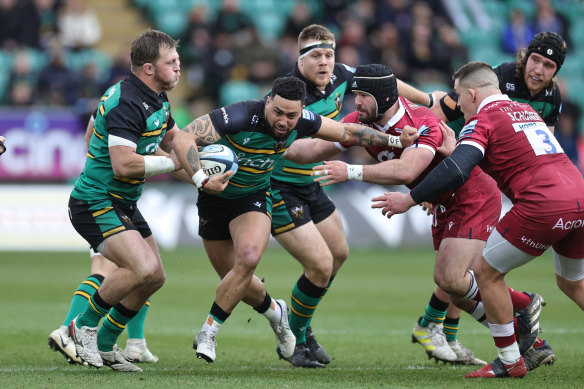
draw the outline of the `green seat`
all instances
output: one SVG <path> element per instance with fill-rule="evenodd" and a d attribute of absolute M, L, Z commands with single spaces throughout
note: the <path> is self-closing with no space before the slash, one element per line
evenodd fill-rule
<path fill-rule="evenodd" d="M 256 84 L 247 81 L 231 80 L 222 85 L 219 92 L 219 104 L 223 106 L 240 101 L 254 99 L 258 99 L 262 98 L 260 87 Z"/>

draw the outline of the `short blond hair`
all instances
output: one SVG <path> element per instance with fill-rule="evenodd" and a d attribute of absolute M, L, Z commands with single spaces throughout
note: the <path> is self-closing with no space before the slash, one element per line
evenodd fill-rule
<path fill-rule="evenodd" d="M 327 41 L 335 43 L 335 37 L 333 33 L 326 27 L 318 24 L 313 24 L 304 28 L 300 33 L 298 37 L 298 48 L 299 50 L 304 47 L 305 42 L 309 40 L 314 40 Z"/>

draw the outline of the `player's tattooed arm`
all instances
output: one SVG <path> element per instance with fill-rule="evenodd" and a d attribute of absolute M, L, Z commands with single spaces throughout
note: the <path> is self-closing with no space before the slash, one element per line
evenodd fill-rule
<path fill-rule="evenodd" d="M 201 167 L 200 166 L 200 160 L 198 150 L 199 149 L 195 146 L 191 145 L 188 150 L 187 152 L 187 156 L 186 157 L 190 167 L 191 167 L 194 172 L 198 171 Z"/>
<path fill-rule="evenodd" d="M 221 137 L 215 129 L 209 115 L 207 114 L 196 119 L 181 130 L 194 136 L 195 141 L 198 146 L 203 146 L 215 143 Z"/>
<path fill-rule="evenodd" d="M 354 144 L 359 144 L 363 146 L 387 146 L 388 138 L 386 134 L 368 127 L 349 123 L 342 123 L 343 127 L 342 138 L 342 142 Z"/>
<path fill-rule="evenodd" d="M 387 134 L 369 127 L 353 123 L 340 123 L 322 116 L 322 123 L 320 129 L 312 136 L 332 141 L 338 141 L 355 145 L 368 146 L 389 146 L 402 148 L 410 146 L 419 136 L 415 128 L 405 128 L 400 136 L 392 135 Z"/>
<path fill-rule="evenodd" d="M 204 115 L 196 119 L 189 124 L 175 135 L 172 143 L 172 147 L 179 161 L 187 173 L 191 176 L 200 169 L 198 147 L 200 147 L 214 143 L 220 139 L 221 137 L 214 127 L 210 119 L 209 115 Z"/>

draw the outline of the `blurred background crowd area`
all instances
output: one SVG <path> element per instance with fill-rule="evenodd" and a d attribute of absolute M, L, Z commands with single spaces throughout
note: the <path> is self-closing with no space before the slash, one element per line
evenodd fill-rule
<path fill-rule="evenodd" d="M 540 31 L 556 31 L 568 41 L 567 58 L 558 76 L 562 91 L 563 111 L 555 131 L 567 154 L 579 166 L 578 146 L 584 144 L 584 132 L 581 116 L 584 103 L 584 6 L 581 0 L 445 0 L 424 1 L 404 0 L 125 0 L 0 0 L 0 104 L 9 107 L 70 107 L 85 123 L 105 89 L 125 76 L 130 69 L 129 46 L 139 32 L 149 27 L 159 29 L 179 40 L 182 66 L 179 86 L 169 93 L 175 118 L 181 128 L 193 119 L 217 107 L 241 100 L 260 98 L 268 91 L 274 78 L 290 71 L 298 58 L 297 37 L 302 28 L 312 23 L 326 24 L 335 34 L 337 41 L 336 60 L 351 66 L 368 63 L 386 63 L 399 78 L 425 91 L 450 90 L 452 72 L 469 60 L 482 60 L 494 66 L 514 59 L 516 50 L 527 46 L 534 34 Z M 343 114 L 350 112 L 353 108 L 351 99 L 347 97 Z"/>

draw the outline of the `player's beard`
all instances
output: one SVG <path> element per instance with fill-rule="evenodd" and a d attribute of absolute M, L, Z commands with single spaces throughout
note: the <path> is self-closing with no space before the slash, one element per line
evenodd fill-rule
<path fill-rule="evenodd" d="M 160 77 L 160 75 L 156 70 L 154 73 L 154 79 L 158 85 L 160 85 L 162 90 L 168 91 L 173 89 L 178 83 L 178 79 L 175 80 L 174 78 L 170 80 L 166 80 Z"/>
<path fill-rule="evenodd" d="M 370 124 L 375 123 L 377 119 L 375 115 L 369 112 L 362 111 L 358 110 L 358 120 L 362 123 L 366 124 Z"/>

